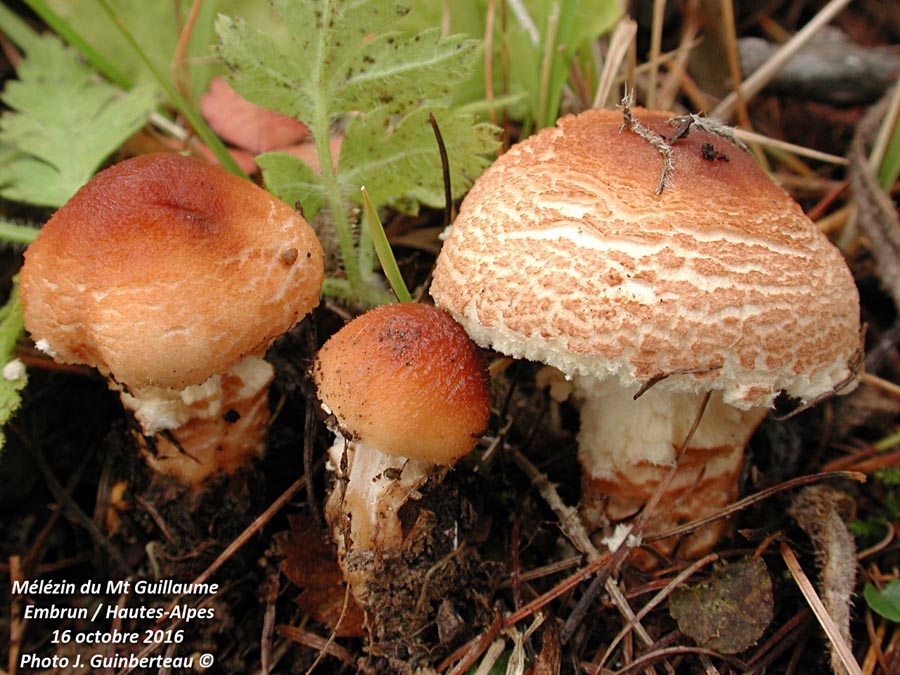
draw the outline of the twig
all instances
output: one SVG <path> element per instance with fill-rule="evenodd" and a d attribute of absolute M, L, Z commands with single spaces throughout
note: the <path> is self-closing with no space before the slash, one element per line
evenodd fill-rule
<path fill-rule="evenodd" d="M 702 567 L 718 559 L 718 554 L 712 553 L 694 562 L 675 577 L 648 602 L 640 610 L 633 619 L 627 623 L 611 642 L 603 656 L 593 671 L 595 675 L 599 675 L 603 666 L 612 655 L 617 645 L 631 630 L 633 626 L 670 595 L 675 588 Z"/>
<path fill-rule="evenodd" d="M 611 93 L 616 81 L 616 75 L 628 53 L 630 47 L 633 43 L 637 30 L 637 23 L 630 19 L 624 18 L 618 23 L 610 41 L 600 78 L 598 87 L 592 105 L 593 109 L 605 107 L 610 98 Z"/>
<path fill-rule="evenodd" d="M 285 625 L 280 625 L 278 628 L 279 635 L 292 641 L 321 651 L 339 660 L 348 667 L 352 668 L 356 665 L 351 653 L 342 646 L 331 643 L 326 639 L 297 627 Z"/>
<path fill-rule="evenodd" d="M 650 68 L 648 79 L 647 99 L 647 108 L 656 110 L 658 80 L 659 74 L 659 59 L 661 52 L 661 48 L 666 0 L 653 0 L 653 4 L 650 51 L 648 57 Z"/>
<path fill-rule="evenodd" d="M 693 521 L 664 532 L 648 536 L 643 538 L 647 543 L 676 536 L 681 536 L 710 523 L 729 516 L 734 513 L 766 499 L 779 492 L 826 480 L 855 480 L 863 484 L 867 479 L 865 474 L 857 471 L 833 471 L 798 477 L 771 487 L 737 501 L 718 512 L 709 516 Z"/>
<path fill-rule="evenodd" d="M 634 97 L 633 90 L 626 90 L 619 106 L 623 113 L 623 126 L 646 141 L 662 156 L 664 165 L 654 193 L 660 195 L 664 188 L 670 184 L 672 174 L 674 170 L 674 162 L 672 148 L 664 138 L 635 119 L 631 109 L 634 103 Z"/>
<path fill-rule="evenodd" d="M 610 555 L 601 555 L 591 541 L 584 528 L 577 510 L 564 504 L 550 481 L 518 449 L 512 449 L 513 460 L 529 477 L 547 503 L 556 514 L 563 532 L 576 548 L 588 557 L 589 561 L 584 568 L 550 591 L 555 595 L 545 598 L 546 594 L 539 599 L 542 603 L 533 607 L 531 603 L 509 617 L 505 622 L 509 626 L 570 589 L 567 583 L 574 580 L 573 587 L 596 572 L 603 570 L 605 574 L 604 587 L 623 617 L 630 622 L 634 618 L 634 613 L 616 582 L 608 573 L 626 556 L 628 546 L 622 546 Z M 638 623 L 635 627 L 635 632 L 646 645 L 653 645 L 653 640 L 647 631 Z"/>
<path fill-rule="evenodd" d="M 768 82 L 797 51 L 807 44 L 819 29 L 829 22 L 842 10 L 849 4 L 851 0 L 832 0 L 790 40 L 781 47 L 769 60 L 753 73 L 747 77 L 737 90 L 725 97 L 712 111 L 711 116 L 725 121 L 730 120 L 733 114 L 739 96 L 747 102 L 763 89 Z"/>
<path fill-rule="evenodd" d="M 850 500 L 847 495 L 830 486 L 821 484 L 804 488 L 794 498 L 788 510 L 797 523 L 809 536 L 814 546 L 819 573 L 823 603 L 843 641 L 847 646 L 851 646 L 850 625 L 851 598 L 855 586 L 857 561 L 855 541 L 847 526 L 841 513 L 841 504 Z M 844 671 L 836 652 L 832 649 L 832 670 L 839 675 L 844 675 Z"/>
<path fill-rule="evenodd" d="M 862 675 L 861 670 L 835 624 L 799 563 L 793 551 L 786 542 L 781 542 L 781 553 L 787 567 L 825 632 L 842 664 L 850 675 Z"/>

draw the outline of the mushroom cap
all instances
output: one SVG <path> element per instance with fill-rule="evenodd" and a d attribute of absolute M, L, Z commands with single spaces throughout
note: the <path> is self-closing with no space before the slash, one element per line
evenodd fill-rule
<path fill-rule="evenodd" d="M 634 390 L 647 383 L 677 391 L 720 390 L 726 403 L 742 408 L 771 405 L 779 391 L 806 402 L 835 389 L 853 377 L 853 361 L 859 345 L 859 300 L 854 281 L 841 255 L 785 191 L 771 181 L 750 155 L 719 135 L 692 128 L 686 137 L 673 143 L 674 173 L 661 194 L 654 194 L 664 162 L 660 153 L 644 138 L 624 127 L 621 112 L 593 109 L 566 119 L 517 145 L 496 161 L 476 182 L 464 201 L 437 260 L 431 292 L 438 305 L 450 311 L 478 343 L 514 357 L 549 363 L 568 375 L 602 379 L 613 376 Z M 672 136 L 671 113 L 633 109 L 636 119 L 662 136 Z"/>
<path fill-rule="evenodd" d="M 173 153 L 157 153 L 126 160 L 99 173 L 53 215 L 26 252 L 19 280 L 25 323 L 34 340 L 60 362 L 90 364 L 130 388 L 157 387 L 181 388 L 203 382 L 248 356 L 262 353 L 277 336 L 289 329 L 317 304 L 324 275 L 322 249 L 311 227 L 299 214 L 258 186 L 213 165 Z"/>
<path fill-rule="evenodd" d="M 405 303 L 381 306 L 362 314 L 344 326 L 325 343 L 317 355 L 313 371 L 319 398 L 325 408 L 334 415 L 343 435 L 388 454 L 441 464 L 452 464 L 470 451 L 487 426 L 491 405 L 490 387 L 481 353 L 462 328 L 445 312 L 429 305 Z"/>

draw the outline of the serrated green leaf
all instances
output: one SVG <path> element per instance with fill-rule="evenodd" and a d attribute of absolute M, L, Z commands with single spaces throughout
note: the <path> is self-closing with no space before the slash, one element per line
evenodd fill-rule
<path fill-rule="evenodd" d="M 238 19 L 222 16 L 215 25 L 220 38 L 219 53 L 234 74 L 230 81 L 237 92 L 252 102 L 293 117 L 307 124 L 317 145 L 322 176 L 315 178 L 304 164 L 281 157 L 262 160 L 268 188 L 283 199 L 300 202 L 308 215 L 326 204 L 330 210 L 346 278 L 340 294 L 367 303 L 380 302 L 384 291 L 368 285 L 370 257 L 357 254 L 358 236 L 348 204 L 360 200 L 360 187 L 365 186 L 379 205 L 415 204 L 411 200 L 443 207 L 443 183 L 438 147 L 427 121 L 429 112 L 437 112 L 447 147 L 453 151 L 450 162 L 455 192 L 459 196 L 488 163 L 484 156 L 494 150 L 493 127 L 475 124 L 474 116 L 447 108 L 453 88 L 471 76 L 477 62 L 478 42 L 459 35 L 444 37 L 436 26 L 416 33 L 390 30 L 407 11 L 399 4 L 382 0 L 273 0 L 272 7 L 287 29 L 289 40 L 278 39 Z M 336 164 L 331 154 L 329 139 L 334 121 L 351 116 Z"/>
<path fill-rule="evenodd" d="M 453 194 L 455 198 L 467 191 L 473 181 L 488 165 L 487 155 L 496 149 L 495 130 L 489 125 L 476 123 L 473 117 L 449 109 L 419 109 L 406 116 L 393 128 L 389 114 L 383 110 L 358 116 L 347 128 L 339 164 L 339 177 L 349 193 L 353 187 L 364 184 L 375 204 L 396 204 L 401 197 L 409 195 L 429 206 L 444 207 L 443 175 L 439 150 L 428 116 L 434 113 L 447 150 Z"/>
<path fill-rule="evenodd" d="M 149 86 L 140 86 L 126 94 L 96 77 L 91 69 L 79 61 L 75 53 L 53 36 L 47 35 L 38 40 L 19 66 L 17 80 L 9 81 L 1 98 L 12 110 L 0 116 L 0 141 L 14 149 L 17 153 L 13 159 L 0 166 L 0 195 L 12 200 L 53 207 L 60 206 L 93 175 L 104 160 L 130 136 L 145 124 L 156 105 L 154 89 Z"/>
<path fill-rule="evenodd" d="M 891 621 L 900 623 L 900 580 L 894 579 L 882 589 L 878 589 L 871 583 L 867 583 L 864 588 L 863 594 L 867 603 L 872 610 L 881 616 Z"/>
<path fill-rule="evenodd" d="M 255 161 L 262 171 L 266 188 L 286 203 L 294 205 L 299 204 L 304 217 L 309 220 L 314 218 L 323 205 L 324 199 L 320 176 L 307 164 L 297 157 L 283 152 L 273 151 L 258 156 Z"/>
<path fill-rule="evenodd" d="M 477 57 L 479 43 L 460 34 L 442 38 L 440 29 L 433 28 L 411 36 L 390 33 L 379 36 L 366 43 L 347 65 L 345 70 L 337 74 L 334 104 L 342 110 L 370 110 L 381 108 L 392 113 L 403 113 L 423 101 L 444 99 L 458 82 L 466 78 L 473 70 L 473 59 Z"/>
<path fill-rule="evenodd" d="M 119 29 L 95 0 L 46 0 L 48 6 L 94 49 L 108 61 L 114 63 L 131 82 L 154 84 L 154 75 L 122 35 Z M 181 30 L 185 23 L 191 6 L 191 2 L 149 2 L 145 0 L 110 0 L 117 17 L 128 30 L 137 35 L 148 36 L 140 43 L 156 68 L 168 73 L 177 49 Z M 192 25 L 184 56 L 190 66 L 188 74 L 192 99 L 198 97 L 205 89 L 210 79 L 221 70 L 221 65 L 208 60 L 212 44 L 212 25 L 218 11 L 228 10 L 251 16 L 258 22 L 265 22 L 268 11 L 267 4 L 256 0 L 206 0 L 201 5 Z"/>

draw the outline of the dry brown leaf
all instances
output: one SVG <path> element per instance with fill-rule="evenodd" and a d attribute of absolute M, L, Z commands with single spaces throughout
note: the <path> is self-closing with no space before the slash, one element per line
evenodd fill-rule
<path fill-rule="evenodd" d="M 224 78 L 220 77 L 211 81 L 209 91 L 201 97 L 200 106 L 201 113 L 211 127 L 222 139 L 238 148 L 257 154 L 298 144 L 307 136 L 308 130 L 302 123 L 288 116 L 266 109 L 242 98 L 227 82 Z"/>
<path fill-rule="evenodd" d="M 695 640 L 700 646 L 727 654 L 740 652 L 755 644 L 772 620 L 774 603 L 771 580 L 764 562 L 757 558 L 747 558 L 714 568 L 709 580 L 691 587 L 682 587 L 675 590 L 670 599 L 670 613 L 677 622 L 680 631 Z"/>
<path fill-rule="evenodd" d="M 289 518 L 290 530 L 275 534 L 275 542 L 284 557 L 279 566 L 280 571 L 295 585 L 303 589 L 296 601 L 302 610 L 319 622 L 335 631 L 337 637 L 362 637 L 365 633 L 363 626 L 364 614 L 347 590 L 333 548 L 321 535 L 320 531 L 309 516 L 294 515 Z"/>

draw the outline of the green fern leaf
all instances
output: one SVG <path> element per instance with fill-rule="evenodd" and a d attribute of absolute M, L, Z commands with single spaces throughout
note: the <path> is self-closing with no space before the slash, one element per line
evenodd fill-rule
<path fill-rule="evenodd" d="M 105 159 L 129 137 L 146 123 L 156 104 L 153 87 L 141 86 L 126 94 L 96 76 L 91 68 L 80 62 L 75 53 L 54 36 L 46 35 L 35 43 L 19 66 L 18 79 L 8 82 L 1 99 L 12 110 L 0 116 L 0 141 L 14 151 L 12 159 L 0 166 L 0 195 L 11 200 L 52 207 L 60 206 L 90 179 Z"/>
<path fill-rule="evenodd" d="M 411 199 L 434 206 L 443 206 L 443 186 L 439 150 L 427 118 L 431 111 L 437 115 L 446 146 L 451 150 L 451 182 L 458 197 L 487 165 L 485 157 L 496 149 L 494 127 L 476 123 L 472 115 L 446 107 L 452 89 L 472 75 L 478 61 L 479 43 L 460 35 L 442 37 L 437 27 L 412 34 L 389 31 L 391 25 L 406 14 L 404 6 L 382 0 L 276 0 L 271 4 L 290 34 L 287 41 L 253 29 L 241 20 L 223 16 L 216 23 L 220 38 L 219 54 L 234 73 L 232 84 L 239 93 L 258 104 L 297 118 L 308 126 L 321 147 L 335 119 L 354 114 L 345 134 L 334 180 L 344 200 L 359 201 L 359 188 L 365 185 L 376 204 L 398 204 Z M 295 159 L 269 153 L 259 160 L 269 189 L 287 202 L 299 202 L 308 218 L 326 201 L 322 179 Z M 333 158 L 318 157 L 323 166 Z"/>

